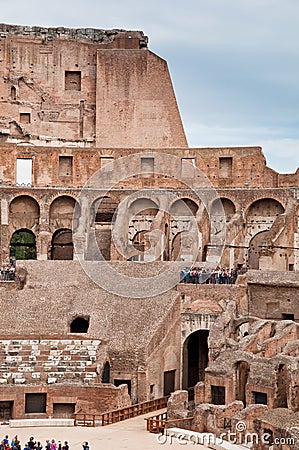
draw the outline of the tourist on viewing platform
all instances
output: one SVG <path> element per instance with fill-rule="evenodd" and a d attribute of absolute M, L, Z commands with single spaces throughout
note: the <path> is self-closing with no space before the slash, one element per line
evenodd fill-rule
<path fill-rule="evenodd" d="M 50 446 L 50 450 L 57 450 L 57 445 L 54 439 L 52 439 L 51 442 Z"/>
<path fill-rule="evenodd" d="M 65 441 L 63 446 L 62 449 L 63 450 L 69 450 L 69 446 L 67 441 Z"/>
<path fill-rule="evenodd" d="M 45 446 L 45 450 L 50 450 L 51 446 L 50 442 L 47 438 Z"/>
<path fill-rule="evenodd" d="M 83 450 L 90 450 L 90 448 L 87 441 L 83 442 L 82 446 L 83 448 Z"/>
<path fill-rule="evenodd" d="M 201 284 L 227 284 L 231 285 L 236 283 L 237 277 L 239 275 L 246 273 L 247 269 L 243 266 L 238 269 L 231 269 L 224 267 L 217 266 L 212 272 L 209 268 L 194 267 L 188 268 L 183 269 L 180 273 L 180 283 Z"/>

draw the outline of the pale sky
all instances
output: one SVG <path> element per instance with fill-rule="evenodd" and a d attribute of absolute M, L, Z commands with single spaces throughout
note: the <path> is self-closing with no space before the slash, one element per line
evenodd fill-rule
<path fill-rule="evenodd" d="M 37 0 L 0 0 L 1 22 L 28 25 L 105 28 L 118 28 L 143 31 L 149 38 L 149 48 L 168 62 L 188 142 L 191 147 L 258 145 L 262 146 L 269 166 L 282 173 L 294 172 L 299 164 L 299 0 L 112 0 L 52 0 L 48 2 Z"/>

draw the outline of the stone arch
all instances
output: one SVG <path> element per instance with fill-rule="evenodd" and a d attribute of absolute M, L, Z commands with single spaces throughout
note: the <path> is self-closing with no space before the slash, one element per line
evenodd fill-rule
<path fill-rule="evenodd" d="M 191 262 L 196 258 L 198 250 L 198 241 L 196 235 L 185 230 L 176 234 L 172 240 L 171 251 L 171 261 L 182 261 Z"/>
<path fill-rule="evenodd" d="M 191 389 L 195 386 L 197 382 L 204 381 L 205 374 L 205 370 L 208 365 L 208 342 L 209 330 L 205 329 L 202 329 L 195 331 L 188 335 L 183 344 L 183 355 L 182 362 L 183 360 L 182 377 L 182 389 Z"/>
<path fill-rule="evenodd" d="M 144 197 L 136 199 L 129 205 L 129 212 L 130 216 L 133 216 L 137 218 L 139 217 L 150 216 L 156 216 L 159 210 L 159 206 L 156 202 L 151 199 Z"/>
<path fill-rule="evenodd" d="M 264 230 L 266 231 L 262 231 L 259 233 L 255 234 L 249 243 L 248 256 L 248 268 L 258 270 L 259 268 L 259 262 L 261 254 L 262 251 L 268 247 L 268 239 L 267 241 L 268 234 L 268 230 Z"/>
<path fill-rule="evenodd" d="M 73 229 L 73 224 L 75 205 L 77 211 L 78 205 L 75 198 L 71 196 L 66 195 L 62 195 L 55 198 L 52 202 L 49 209 L 49 214 L 50 218 L 49 222 L 52 229 L 58 229 L 62 228 Z"/>
<path fill-rule="evenodd" d="M 70 325 L 70 332 L 73 333 L 87 333 L 89 328 L 90 322 L 90 318 L 85 316 L 76 316 L 72 321 Z"/>
<path fill-rule="evenodd" d="M 115 222 L 116 216 L 116 211 L 118 206 L 118 202 L 113 197 L 109 196 L 104 196 L 96 199 L 93 203 L 91 208 L 92 212 L 92 221 L 96 223 L 111 223 Z"/>
<path fill-rule="evenodd" d="M 111 247 L 113 247 L 112 238 L 112 231 L 116 216 L 118 206 L 118 202 L 113 196 L 101 196 L 94 200 L 91 206 L 91 221 L 90 223 L 91 231 L 88 236 L 88 254 L 87 258 L 93 260 L 111 260 Z"/>
<path fill-rule="evenodd" d="M 52 237 L 51 246 L 51 260 L 73 260 L 73 241 L 72 230 L 63 228 L 55 231 Z"/>
<path fill-rule="evenodd" d="M 224 197 L 220 197 L 219 199 L 215 199 L 212 203 L 211 208 L 211 215 L 214 216 L 220 215 L 221 217 L 224 213 L 227 222 L 230 221 L 233 216 L 236 212 L 236 207 L 233 201 L 229 199 Z"/>
<path fill-rule="evenodd" d="M 284 208 L 282 204 L 278 200 L 271 198 L 263 198 L 255 201 L 248 206 L 246 214 L 247 220 L 253 219 L 259 217 L 275 217 L 280 214 L 284 213 Z"/>
<path fill-rule="evenodd" d="M 171 204 L 170 209 L 170 214 L 172 217 L 183 216 L 193 216 L 195 217 L 198 210 L 198 204 L 193 200 L 189 198 L 182 198 L 177 200 L 176 200 Z"/>
<path fill-rule="evenodd" d="M 10 242 L 10 258 L 18 260 L 36 259 L 36 236 L 31 230 L 27 229 L 19 229 L 12 234 Z"/>
<path fill-rule="evenodd" d="M 40 214 L 40 207 L 36 199 L 30 196 L 26 195 L 20 195 L 11 200 L 9 207 L 9 221 L 14 229 L 20 229 L 22 228 L 30 230 L 37 226 L 39 222 Z"/>

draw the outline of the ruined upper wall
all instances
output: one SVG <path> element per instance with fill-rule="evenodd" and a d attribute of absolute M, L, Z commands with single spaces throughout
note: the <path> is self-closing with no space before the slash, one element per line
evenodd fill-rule
<path fill-rule="evenodd" d="M 188 147 L 167 65 L 165 61 L 147 49 L 147 37 L 139 31 L 82 29 L 28 27 L 1 24 L 0 29 L 0 137 L 7 142 L 25 140 L 35 145 L 55 140 L 69 145 L 76 143 L 80 145 L 115 148 L 121 145 L 127 147 Z"/>
<path fill-rule="evenodd" d="M 3 38 L 9 35 L 14 35 L 19 37 L 40 38 L 49 42 L 58 39 L 63 39 L 86 40 L 96 43 L 100 43 L 109 45 L 113 44 L 116 48 L 119 46 L 118 41 L 122 38 L 122 45 L 127 43 L 123 38 L 127 38 L 131 40 L 130 48 L 132 48 L 132 41 L 136 46 L 136 48 L 147 47 L 148 41 L 148 37 L 141 31 L 131 31 L 120 29 L 115 29 L 109 30 L 90 28 L 79 28 L 51 27 L 31 26 L 15 25 L 0 23 L 0 37 Z M 137 46 L 137 40 L 139 40 L 138 47 Z"/>

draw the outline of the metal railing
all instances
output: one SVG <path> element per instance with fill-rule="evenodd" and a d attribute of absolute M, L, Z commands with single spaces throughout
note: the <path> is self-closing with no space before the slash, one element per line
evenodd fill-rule
<path fill-rule="evenodd" d="M 131 406 L 110 411 L 98 415 L 94 414 L 74 414 L 74 426 L 103 426 L 121 421 L 141 415 L 161 409 L 165 408 L 167 404 L 168 397 L 163 397 L 158 399 L 136 404 Z"/>

